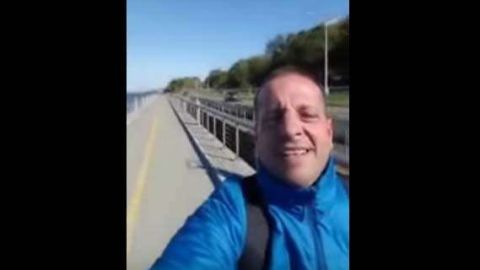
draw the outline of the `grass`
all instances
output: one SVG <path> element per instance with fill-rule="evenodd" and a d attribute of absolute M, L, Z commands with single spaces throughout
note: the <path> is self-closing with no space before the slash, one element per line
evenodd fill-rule
<path fill-rule="evenodd" d="M 329 106 L 348 107 L 349 107 L 349 92 L 332 92 L 327 98 L 327 105 Z"/>

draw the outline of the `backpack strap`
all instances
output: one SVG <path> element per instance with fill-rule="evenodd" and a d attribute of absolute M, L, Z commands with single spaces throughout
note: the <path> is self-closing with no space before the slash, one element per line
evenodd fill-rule
<path fill-rule="evenodd" d="M 245 199 L 247 216 L 247 232 L 246 243 L 242 254 L 237 265 L 239 270 L 257 270 L 266 269 L 270 258 L 270 242 L 271 242 L 269 222 L 265 204 L 264 203 L 255 175 L 242 179 L 242 188 Z"/>
<path fill-rule="evenodd" d="M 238 270 L 260 270 L 267 269 L 270 260 L 271 250 L 271 222 L 255 175 L 253 175 L 243 179 L 241 185 L 245 200 L 247 217 L 247 234 L 245 246 L 238 262 Z M 349 193 L 349 181 L 344 179 L 342 176 L 340 180 L 344 186 L 348 195 Z"/>

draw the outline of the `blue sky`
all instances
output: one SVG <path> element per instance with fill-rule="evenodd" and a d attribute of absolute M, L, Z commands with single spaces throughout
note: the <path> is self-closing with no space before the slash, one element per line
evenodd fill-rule
<path fill-rule="evenodd" d="M 348 0 L 127 0 L 127 92 L 143 91 L 166 86 L 172 78 L 187 76 L 197 76 L 202 79 L 213 69 L 227 69 L 237 60 L 264 53 L 266 43 L 277 35 L 298 32 L 312 27 L 327 19 L 348 14 L 349 4 Z"/>

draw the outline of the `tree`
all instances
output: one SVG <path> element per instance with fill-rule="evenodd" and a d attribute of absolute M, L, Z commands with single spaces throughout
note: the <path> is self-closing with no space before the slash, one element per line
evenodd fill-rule
<path fill-rule="evenodd" d="M 275 55 L 276 54 L 282 53 L 286 48 L 287 46 L 287 39 L 285 36 L 281 35 L 277 35 L 276 37 L 267 43 L 265 51 L 266 55 L 271 57 Z"/>
<path fill-rule="evenodd" d="M 266 75 L 270 67 L 271 63 L 270 57 L 262 55 L 261 56 L 257 56 L 247 59 L 248 66 L 249 72 L 249 76 L 248 80 L 250 85 L 255 86 L 259 86 L 262 81 Z"/>
<path fill-rule="evenodd" d="M 184 78 L 179 78 L 171 80 L 166 88 L 171 90 L 169 91 L 175 92 L 181 90 L 186 90 L 197 89 L 199 88 L 201 84 L 201 80 L 197 77 L 182 77 Z"/>
<path fill-rule="evenodd" d="M 229 76 L 228 78 L 229 83 L 228 83 L 230 87 L 246 89 L 250 87 L 249 76 L 249 66 L 247 60 L 242 60 L 237 61 L 233 66 L 232 66 L 228 72 Z"/>
<path fill-rule="evenodd" d="M 286 65 L 295 65 L 300 66 L 315 74 L 323 76 L 325 56 L 324 54 L 325 38 L 325 25 L 321 24 L 311 29 L 285 35 L 277 35 L 265 45 L 265 53 L 235 62 L 227 72 L 219 69 L 212 70 L 204 81 L 204 85 L 218 89 L 223 88 L 234 88 L 251 89 L 252 86 L 258 86 L 269 71 L 274 68 Z M 349 63 L 349 18 L 348 16 L 337 23 L 328 26 L 329 54 L 329 74 L 343 78 L 341 84 L 348 83 Z M 181 88 L 195 88 L 195 85 L 199 85 L 198 78 L 194 79 L 192 77 L 173 80 L 168 87 Z M 336 82 L 333 79 L 331 83 Z"/>
<path fill-rule="evenodd" d="M 205 87 L 211 87 L 216 89 L 225 88 L 227 87 L 228 77 L 228 73 L 229 72 L 218 69 L 216 69 L 211 71 L 207 77 L 204 82 Z"/>
<path fill-rule="evenodd" d="M 332 72 L 331 73 L 332 75 L 337 74 L 332 79 L 332 83 L 336 83 L 344 85 L 349 83 L 349 20 L 347 16 L 346 18 L 335 25 L 332 34 L 332 48 L 329 52 L 329 62 L 331 65 Z"/>

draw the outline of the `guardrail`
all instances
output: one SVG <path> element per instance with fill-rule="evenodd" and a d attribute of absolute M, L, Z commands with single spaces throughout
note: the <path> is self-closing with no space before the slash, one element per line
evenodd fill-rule
<path fill-rule="evenodd" d="M 254 141 L 253 137 L 254 131 L 254 117 L 253 107 L 236 104 L 231 104 L 200 98 L 188 98 L 177 96 L 173 96 L 180 101 L 182 109 L 188 113 L 199 123 L 239 157 L 246 161 L 249 165 L 255 168 L 254 151 Z M 334 142 L 335 145 L 333 155 L 338 163 L 344 168 L 348 176 L 349 160 L 349 134 L 348 121 L 334 121 Z M 337 132 L 342 132 L 339 134 L 335 134 Z"/>
<path fill-rule="evenodd" d="M 158 97 L 158 93 L 149 93 L 147 94 L 127 94 L 127 125 L 137 118 L 139 113 L 145 108 L 152 103 Z"/>

